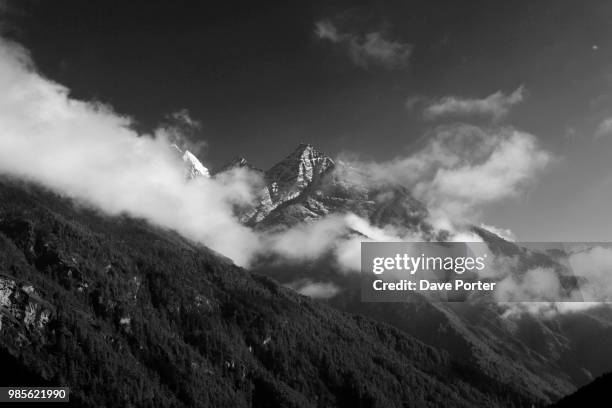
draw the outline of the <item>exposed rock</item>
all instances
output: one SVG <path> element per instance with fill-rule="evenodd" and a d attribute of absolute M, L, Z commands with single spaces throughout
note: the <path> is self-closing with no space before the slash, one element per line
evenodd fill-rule
<path fill-rule="evenodd" d="M 410 192 L 402 186 L 389 184 L 372 186 L 359 181 L 361 177 L 354 174 L 357 170 L 342 162 L 335 162 L 309 144 L 301 144 L 296 150 L 265 173 L 267 195 L 263 195 L 255 210 L 243 217 L 247 224 L 256 226 L 261 229 L 274 228 L 287 228 L 299 223 L 315 220 L 330 214 L 353 213 L 369 221 L 374 225 L 382 227 L 392 224 L 395 228 L 409 232 L 420 232 L 424 236 L 430 236 L 434 233 L 427 221 L 428 212 L 424 204 L 414 198 Z"/>
<path fill-rule="evenodd" d="M 24 285 L 20 287 L 15 280 L 5 275 L 0 275 L 0 317 L 9 321 L 14 325 L 23 325 L 30 330 L 43 330 L 48 323 L 53 313 L 53 307 L 37 295 L 32 285 Z"/>

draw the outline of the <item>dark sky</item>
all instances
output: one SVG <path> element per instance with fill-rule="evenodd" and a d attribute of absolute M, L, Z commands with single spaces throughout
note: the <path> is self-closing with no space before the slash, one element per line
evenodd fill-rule
<path fill-rule="evenodd" d="M 463 0 L 360 2 L 331 1 L 203 2 L 173 1 L 11 1 L 3 6 L 10 11 L 3 29 L 29 49 L 39 69 L 50 78 L 68 86 L 74 97 L 108 102 L 116 111 L 133 117 L 144 130 L 154 128 L 170 113 L 186 108 L 202 124 L 201 137 L 209 143 L 202 160 L 212 168 L 241 153 L 258 167 L 267 168 L 302 141 L 311 142 L 332 156 L 347 150 L 381 161 L 405 153 L 430 125 L 416 109 L 406 109 L 407 98 L 437 98 L 447 95 L 482 98 L 499 90 L 509 94 L 523 84 L 529 95 L 506 119 L 510 124 L 538 136 L 543 146 L 565 160 L 527 202 L 494 212 L 493 217 L 536 240 L 563 235 L 555 220 L 578 216 L 582 207 L 602 216 L 608 211 L 604 204 L 612 195 L 598 196 L 606 187 L 612 192 L 612 175 L 608 163 L 612 145 L 594 136 L 599 122 L 612 115 L 612 1 L 485 1 Z M 413 49 L 405 64 L 392 69 L 376 64 L 358 65 L 343 46 L 316 37 L 315 22 L 330 20 L 344 33 L 360 35 L 376 31 Z M 544 217 L 548 233 L 539 234 L 531 225 L 535 217 Z M 565 204 L 586 191 L 597 192 L 585 201 Z M 585 228 L 584 237 L 593 237 L 592 227 Z M 605 238 L 603 231 L 593 239 Z"/>

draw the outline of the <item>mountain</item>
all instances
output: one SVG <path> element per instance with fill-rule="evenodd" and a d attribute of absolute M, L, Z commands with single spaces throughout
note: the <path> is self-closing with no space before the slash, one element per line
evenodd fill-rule
<path fill-rule="evenodd" d="M 283 160 L 266 172 L 265 176 L 269 186 L 271 196 L 274 202 L 285 202 L 300 195 L 307 187 L 321 179 L 329 170 L 333 169 L 335 164 L 333 160 L 320 152 L 309 144 L 300 144 L 297 149 Z"/>
<path fill-rule="evenodd" d="M 245 271 L 215 252 L 137 219 L 104 216 L 36 186 L 0 178 L 0 357 L 2 384 L 70 386 L 72 406 L 120 406 L 307 407 L 356 406 L 367 407 L 413 406 L 418 407 L 527 406 L 544 400 L 523 395 L 454 358 L 451 354 L 427 345 L 412 336 L 383 323 L 341 311 L 298 294 L 261 275 Z"/>
<path fill-rule="evenodd" d="M 317 219 L 329 214 L 353 213 L 368 220 L 375 225 L 398 225 L 427 234 L 431 233 L 431 227 L 426 221 L 428 212 L 425 206 L 413 197 L 405 187 L 394 185 L 380 185 L 375 188 L 361 188 L 356 184 L 347 181 L 346 173 L 353 171 L 346 163 L 336 162 L 310 144 L 300 144 L 292 153 L 268 170 L 263 173 L 265 184 L 258 205 L 241 217 L 247 224 L 260 229 L 273 228 L 287 228 L 299 223 Z"/>
<path fill-rule="evenodd" d="M 137 219 L 103 216 L 34 185 L 0 178 L 0 357 L 2 384 L 71 386 L 73 403 L 80 406 L 245 406 L 260 407 L 353 406 L 376 407 L 399 406 L 488 406 L 497 407 L 542 406 L 567 395 L 612 367 L 612 313 L 606 308 L 545 318 L 530 315 L 508 318 L 504 306 L 483 298 L 474 303 L 441 303 L 417 294 L 405 303 L 362 303 L 359 276 L 341 271 L 325 256 L 314 262 L 295 263 L 280 259 L 264 259 L 248 272 L 215 252 Z M 242 221 L 258 230 L 283 229 L 332 214 L 352 212 L 378 226 L 390 225 L 434 239 L 444 236 L 427 223 L 428 209 L 401 185 L 361 183 L 350 165 L 333 160 L 310 145 L 303 145 L 262 175 L 260 199 L 252 209 L 240 209 Z M 556 260 L 545 254 L 525 252 L 513 244 L 483 229 L 473 228 L 493 250 L 518 255 L 520 263 L 531 266 L 549 265 Z M 311 300 L 287 288 L 305 288 L 314 282 L 333 288 L 326 300 Z M 212 175 L 251 165 L 239 158 Z"/>
<path fill-rule="evenodd" d="M 507 309 L 489 300 L 476 303 L 440 303 L 419 295 L 404 303 L 363 303 L 360 294 L 360 279 L 337 269 L 331 259 L 325 257 L 316 262 L 291 262 L 276 258 L 263 262 L 254 269 L 258 272 L 267 275 L 292 288 L 308 287 L 314 282 L 337 288 L 325 302 L 343 311 L 360 314 L 390 325 L 438 349 L 443 350 L 474 370 L 499 381 L 514 392 L 549 402 L 569 393 L 612 367 L 612 352 L 606 352 L 612 347 L 612 313 L 607 308 L 544 319 L 527 314 L 509 319 L 505 314 Z M 266 183 L 272 199 L 272 206 L 260 205 L 257 216 L 247 222 L 259 229 L 285 229 L 302 222 L 312 222 L 328 214 L 352 212 L 381 227 L 388 225 L 434 239 L 444 238 L 444 232 L 436 231 L 427 223 L 428 210 L 425 205 L 414 198 L 403 186 L 388 184 L 371 186 L 353 181 L 355 170 L 344 163 L 335 162 L 310 145 L 300 145 L 298 149 L 265 173 Z M 557 262 L 546 254 L 525 252 L 516 245 L 484 229 L 474 227 L 473 232 L 479 235 L 493 251 L 519 256 L 521 265 L 546 267 Z"/>

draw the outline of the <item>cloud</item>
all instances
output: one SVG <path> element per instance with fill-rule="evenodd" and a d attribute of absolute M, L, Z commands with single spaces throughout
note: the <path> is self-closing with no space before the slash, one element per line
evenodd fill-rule
<path fill-rule="evenodd" d="M 498 227 L 491 225 L 486 224 L 481 222 L 480 227 L 499 236 L 507 241 L 513 242 L 516 241 L 516 237 L 512 230 Z"/>
<path fill-rule="evenodd" d="M 608 307 L 607 303 L 597 302 L 544 302 L 537 301 L 533 302 L 523 302 L 499 303 L 505 309 L 501 316 L 508 319 L 519 318 L 526 314 L 546 319 L 551 319 L 557 317 L 561 314 L 567 314 L 583 312 L 595 308 Z"/>
<path fill-rule="evenodd" d="M 318 299 L 328 299 L 333 297 L 340 292 L 340 288 L 336 285 L 330 282 L 314 282 L 310 280 L 305 280 L 301 281 L 295 282 L 287 286 L 303 295 L 313 298 Z"/>
<path fill-rule="evenodd" d="M 377 31 L 373 31 L 362 34 L 358 34 L 346 32 L 340 32 L 334 24 L 328 20 L 323 20 L 315 23 L 314 34 L 318 39 L 329 41 L 345 48 L 354 64 L 362 68 L 367 68 L 374 65 L 383 67 L 390 70 L 402 68 L 406 66 L 412 53 L 413 45 L 390 39 L 384 33 Z"/>
<path fill-rule="evenodd" d="M 476 205 L 493 202 L 515 196 L 532 181 L 534 176 L 550 163 L 550 154 L 539 149 L 535 137 L 527 133 L 507 129 L 486 135 L 489 139 L 478 143 L 489 144 L 485 153 L 486 157 L 480 160 L 459 162 L 455 165 L 439 168 L 431 182 L 416 188 L 424 188 L 426 194 L 442 203 L 446 200 L 460 201 L 468 205 Z"/>
<path fill-rule="evenodd" d="M 510 94 L 506 95 L 500 91 L 498 91 L 482 99 L 474 98 L 464 98 L 453 96 L 446 96 L 428 105 L 423 112 L 425 118 L 431 120 L 444 117 L 469 116 L 483 116 L 498 120 L 506 116 L 510 111 L 512 107 L 522 102 L 526 95 L 525 87 L 521 86 Z"/>
<path fill-rule="evenodd" d="M 267 252 L 277 254 L 287 260 L 296 261 L 310 261 L 318 259 L 323 255 L 330 255 L 341 272 L 355 272 L 360 270 L 360 250 L 361 242 L 380 241 L 388 242 L 406 240 L 423 240 L 421 236 L 402 234 L 399 230 L 392 226 L 381 228 L 373 226 L 366 220 L 352 213 L 332 214 L 310 222 L 298 224 L 292 228 L 285 230 L 262 235 L 261 239 Z"/>
<path fill-rule="evenodd" d="M 499 282 L 495 294 L 496 300 L 506 309 L 505 316 L 519 316 L 524 313 L 539 315 L 545 317 L 553 317 L 559 314 L 578 312 L 597 307 L 608 305 L 612 300 L 612 248 L 608 245 L 584 245 L 588 248 L 566 250 L 565 255 L 558 257 L 559 267 L 537 267 L 527 270 L 523 273 L 516 259 L 500 257 L 496 258 L 497 263 L 495 269 L 498 273 Z M 568 282 L 573 282 L 571 287 Z M 563 254 L 564 250 L 558 253 Z M 562 282 L 566 283 L 565 287 Z"/>
<path fill-rule="evenodd" d="M 331 22 L 327 20 L 323 20 L 315 23 L 315 29 L 314 34 L 320 39 L 328 40 L 334 43 L 338 43 L 342 41 L 342 37 L 336 28 Z"/>
<path fill-rule="evenodd" d="M 293 228 L 280 232 L 273 233 L 266 236 L 266 246 L 274 253 L 279 254 L 286 258 L 299 261 L 316 259 L 322 254 L 333 250 L 334 246 L 338 242 L 349 233 L 347 220 L 344 215 L 338 214 L 333 214 L 313 222 L 298 224 Z"/>
<path fill-rule="evenodd" d="M 574 276 L 578 276 L 584 280 L 576 296 L 588 301 L 612 301 L 612 247 L 594 246 L 589 249 L 573 253 L 568 259 L 568 263 Z"/>
<path fill-rule="evenodd" d="M 352 158 L 340 157 L 339 176 L 355 185 L 399 184 L 408 188 L 415 196 L 426 204 L 432 215 L 435 226 L 448 228 L 452 219 L 456 223 L 474 216 L 482 206 L 517 196 L 530 187 L 541 173 L 553 160 L 552 154 L 541 148 L 535 136 L 509 127 L 498 127 L 486 128 L 463 124 L 453 124 L 435 128 L 424 146 L 413 153 L 385 162 L 365 162 Z"/>
<path fill-rule="evenodd" d="M 561 292 L 562 288 L 558 276 L 553 269 L 539 267 L 527 271 L 518 279 L 514 276 L 509 276 L 497 283 L 496 288 L 495 295 L 498 302 L 514 302 L 519 301 L 550 302 L 563 299 Z"/>
<path fill-rule="evenodd" d="M 185 181 L 183 164 L 179 156 L 171 149 L 167 133 L 162 129 L 154 134 L 140 136 L 131 130 L 132 122 L 129 118 L 116 114 L 108 106 L 71 99 L 66 88 L 38 74 L 35 70 L 27 51 L 15 44 L 0 39 L 0 168 L 0 172 L 39 183 L 66 196 L 99 209 L 109 215 L 124 214 L 146 219 L 154 224 L 173 229 L 189 238 L 203 243 L 245 265 L 260 246 L 256 234 L 236 221 L 233 215 L 233 206 L 249 198 L 251 186 L 238 176 L 226 180 L 196 179 L 191 182 Z"/>
<path fill-rule="evenodd" d="M 603 120 L 602 120 L 598 126 L 595 133 L 595 138 L 599 138 L 607 136 L 612 135 L 612 118 L 607 118 Z"/>

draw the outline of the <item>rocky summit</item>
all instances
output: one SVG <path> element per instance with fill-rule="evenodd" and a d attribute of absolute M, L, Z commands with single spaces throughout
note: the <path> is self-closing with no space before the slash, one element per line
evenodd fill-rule
<path fill-rule="evenodd" d="M 302 222 L 318 219 L 330 214 L 340 214 L 353 213 L 369 221 L 375 226 L 396 225 L 406 230 L 417 231 L 426 235 L 432 233 L 432 227 L 427 223 L 428 212 L 424 204 L 419 201 L 404 187 L 400 185 L 387 184 L 368 186 L 352 180 L 347 174 L 357 171 L 345 163 L 337 162 L 310 144 L 300 144 L 294 151 L 262 174 L 265 186 L 259 192 L 257 201 L 253 207 L 243 210 L 239 217 L 247 224 L 261 229 L 272 228 L 287 228 Z M 243 157 L 224 166 L 217 174 L 239 166 L 254 169 Z"/>

